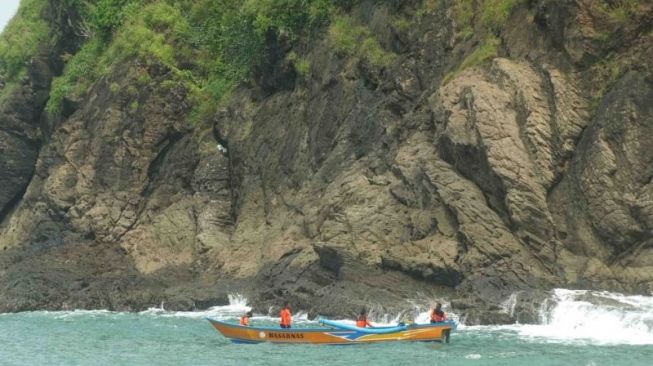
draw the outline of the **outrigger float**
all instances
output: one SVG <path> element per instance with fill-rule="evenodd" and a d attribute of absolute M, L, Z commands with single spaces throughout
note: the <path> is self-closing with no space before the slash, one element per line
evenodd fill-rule
<path fill-rule="evenodd" d="M 276 327 L 261 327 L 243 326 L 217 320 L 210 318 L 206 318 L 221 334 L 235 343 L 259 343 L 264 342 L 302 344 L 347 344 L 370 343 L 398 341 L 426 341 L 449 342 L 450 333 L 457 328 L 455 322 L 449 321 L 427 324 L 411 324 L 386 327 L 362 328 L 326 319 L 320 319 L 319 323 L 330 328 L 296 328 L 284 329 Z"/>

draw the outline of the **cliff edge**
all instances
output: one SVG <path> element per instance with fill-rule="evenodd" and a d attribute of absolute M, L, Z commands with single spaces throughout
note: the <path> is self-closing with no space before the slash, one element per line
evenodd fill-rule
<path fill-rule="evenodd" d="M 286 299 L 311 314 L 349 316 L 363 304 L 391 312 L 443 298 L 470 323 L 533 322 L 547 290 L 556 287 L 586 288 L 648 294 L 653 292 L 653 6 L 649 1 L 530 0 L 456 1 L 171 1 L 103 0 L 99 2 L 25 0 L 0 39 L 0 311 L 89 308 L 136 311 L 163 303 L 167 309 L 195 309 L 226 303 L 228 293 L 244 293 L 259 311 Z M 501 306 L 512 295 L 517 297 L 515 312 Z"/>

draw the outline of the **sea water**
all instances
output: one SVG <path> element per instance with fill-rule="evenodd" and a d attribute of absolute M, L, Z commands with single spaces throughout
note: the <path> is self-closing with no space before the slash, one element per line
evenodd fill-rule
<path fill-rule="evenodd" d="M 203 317 L 207 316 L 236 322 L 239 316 L 248 309 L 245 298 L 233 297 L 229 306 L 216 307 L 203 312 L 168 312 L 162 307 L 139 313 L 125 313 L 105 311 L 31 312 L 0 315 L 0 365 L 280 365 L 529 365 L 653 365 L 653 297 L 631 296 L 602 292 L 556 290 L 550 304 L 542 309 L 542 325 L 472 326 L 461 325 L 452 335 L 450 344 L 430 343 L 395 343 L 341 346 L 257 344 L 253 345 L 233 344 L 217 332 Z M 299 313 L 295 318 L 295 327 L 318 326 Z M 277 319 L 264 316 L 254 316 L 252 324 L 273 325 Z M 429 313 L 423 312 L 417 315 L 417 321 L 426 321 Z M 513 304 L 507 299 L 506 312 L 512 311 Z"/>

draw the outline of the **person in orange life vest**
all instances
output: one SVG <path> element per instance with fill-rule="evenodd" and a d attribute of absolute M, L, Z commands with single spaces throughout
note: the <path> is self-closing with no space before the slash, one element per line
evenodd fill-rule
<path fill-rule="evenodd" d="M 367 318 L 367 314 L 365 309 L 362 309 L 360 313 L 357 318 L 356 325 L 358 327 L 359 327 L 363 328 L 368 327 L 372 328 L 373 326 L 372 325 Z"/>
<path fill-rule="evenodd" d="M 281 311 L 280 314 L 280 327 L 283 328 L 291 328 L 292 319 L 292 315 L 289 303 L 285 302 L 284 306 Z"/>
<path fill-rule="evenodd" d="M 430 317 L 430 322 L 433 323 L 442 322 L 446 320 L 447 320 L 447 318 L 446 314 L 442 311 L 442 307 L 441 303 L 437 303 L 434 309 L 432 309 Z"/>
<path fill-rule="evenodd" d="M 249 326 L 249 323 L 250 319 L 253 315 L 252 311 L 249 311 L 243 315 L 240 319 L 240 325 L 243 326 Z"/>

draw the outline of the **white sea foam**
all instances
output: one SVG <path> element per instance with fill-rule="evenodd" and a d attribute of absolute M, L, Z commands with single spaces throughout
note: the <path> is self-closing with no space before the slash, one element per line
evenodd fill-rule
<path fill-rule="evenodd" d="M 488 327 L 461 327 L 472 330 L 508 330 L 516 333 L 524 339 L 560 343 L 577 343 L 603 345 L 618 344 L 646 345 L 653 344 L 653 297 L 643 296 L 629 296 L 616 293 L 580 290 L 555 289 L 553 297 L 549 301 L 553 302 L 553 306 L 543 306 L 540 312 L 541 325 L 515 325 Z"/>
<path fill-rule="evenodd" d="M 109 315 L 119 315 L 119 313 L 112 312 L 108 310 L 74 310 L 72 311 L 55 311 L 47 312 L 49 311 L 39 312 L 34 312 L 35 315 L 42 314 L 49 314 L 53 315 L 55 319 L 72 320 L 79 317 L 103 317 Z"/>
<path fill-rule="evenodd" d="M 554 291 L 556 304 L 550 312 L 544 312 L 540 314 L 543 324 L 536 326 L 523 326 L 521 333 L 527 336 L 546 337 L 552 339 L 564 339 L 586 340 L 593 343 L 608 344 L 653 344 L 653 297 L 639 296 L 628 296 L 615 293 L 557 289 Z"/>
<path fill-rule="evenodd" d="M 524 339 L 540 342 L 596 344 L 618 344 L 653 345 L 653 297 L 645 296 L 629 296 L 617 293 L 577 290 L 556 289 L 553 296 L 540 311 L 541 325 L 465 326 L 464 321 L 458 315 L 447 310 L 448 306 L 444 304 L 449 318 L 459 323 L 458 330 L 464 332 L 470 331 L 491 332 L 498 331 L 511 333 Z M 144 316 L 198 318 L 209 317 L 225 320 L 235 320 L 250 309 L 246 298 L 240 295 L 229 296 L 229 305 L 216 306 L 203 311 L 169 311 L 165 309 L 165 303 L 139 313 Z M 75 310 L 73 311 L 42 311 L 22 313 L 27 316 L 40 316 L 45 315 L 71 321 L 79 317 L 116 317 L 127 316 L 131 313 L 115 312 L 104 310 Z M 396 315 L 382 314 L 381 310 L 371 309 L 370 317 L 375 325 L 395 325 L 404 318 L 405 313 Z M 407 314 L 417 323 L 429 323 L 429 311 L 425 306 L 413 305 L 415 309 Z M 278 317 L 265 314 L 254 314 L 253 321 L 276 322 Z M 292 317 L 296 323 L 317 323 L 309 320 L 306 313 L 299 312 Z M 506 312 L 512 312 L 514 307 L 512 298 L 508 298 L 504 304 Z M 345 318 L 344 322 L 354 324 L 353 320 Z"/>
<path fill-rule="evenodd" d="M 138 315 L 143 316 L 169 318 L 185 318 L 200 319 L 206 317 L 222 320 L 236 320 L 251 309 L 247 302 L 247 298 L 239 294 L 229 295 L 229 305 L 216 306 L 200 311 L 174 311 L 166 310 L 165 302 L 138 313 Z M 102 309 L 97 310 L 82 310 L 60 311 L 40 311 L 26 312 L 20 313 L 24 316 L 35 316 L 39 317 L 44 316 L 67 321 L 73 321 L 77 318 L 84 317 L 109 317 L 113 318 L 133 315 L 133 313 L 125 312 L 118 312 Z M 252 321 L 271 322 L 277 322 L 279 318 L 275 316 L 254 313 Z M 300 311 L 293 315 L 293 321 L 296 323 L 317 323 L 317 321 L 309 321 L 307 313 Z M 7 315 L 12 315 L 12 313 L 0 313 L 0 316 Z"/>
<path fill-rule="evenodd" d="M 458 322 L 458 331 L 508 331 L 525 339 L 541 342 L 595 344 L 599 345 L 622 344 L 642 345 L 653 344 L 653 296 L 630 296 L 617 293 L 581 290 L 554 289 L 552 298 L 541 306 L 539 317 L 542 324 L 534 325 L 524 325 L 520 324 L 497 326 L 467 326 L 458 314 L 447 311 L 448 318 Z M 419 306 L 415 306 L 414 319 L 416 323 L 428 323 L 430 316 L 429 311 Z M 516 296 L 512 295 L 502 304 L 506 313 L 513 314 L 516 304 Z M 395 324 L 400 319 L 386 316 L 387 324 Z"/>
<path fill-rule="evenodd" d="M 413 306 L 413 310 L 396 314 L 385 314 L 373 308 L 369 311 L 369 316 L 373 325 L 384 326 L 391 326 L 403 321 L 410 320 L 418 324 L 430 323 L 430 309 L 428 306 L 420 305 L 412 301 L 408 302 Z M 444 305 L 443 310 L 447 313 L 447 317 L 451 320 L 455 320 L 456 324 L 460 322 L 460 317 L 447 309 L 451 306 L 447 303 L 443 302 Z M 352 320 L 341 320 L 344 322 L 349 322 L 353 324 L 356 323 Z"/>
<path fill-rule="evenodd" d="M 211 307 L 205 310 L 197 311 L 169 311 L 165 309 L 165 302 L 158 307 L 153 307 L 139 313 L 143 315 L 165 317 L 198 318 L 208 317 L 220 320 L 234 320 L 239 318 L 245 313 L 253 309 L 248 304 L 247 298 L 239 294 L 229 295 L 229 305 L 217 306 Z M 252 320 L 255 321 L 275 322 L 280 319 L 277 317 L 254 313 Z M 293 321 L 297 323 L 309 322 L 307 313 L 301 311 L 293 315 Z"/>
<path fill-rule="evenodd" d="M 516 293 L 512 293 L 507 300 L 502 303 L 502 307 L 505 312 L 511 316 L 514 316 L 514 313 L 517 302 L 517 297 Z"/>
<path fill-rule="evenodd" d="M 226 319 L 239 317 L 244 313 L 252 309 L 247 304 L 247 299 L 242 295 L 238 294 L 234 294 L 229 296 L 229 305 L 220 306 L 216 306 L 200 311 L 169 311 L 165 309 L 165 303 L 163 303 L 158 307 L 153 307 L 139 313 L 143 315 L 152 315 L 166 317 L 174 317 L 197 318 L 210 317 L 218 319 Z"/>

